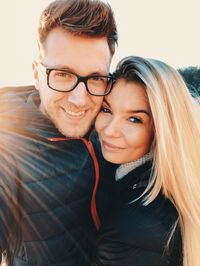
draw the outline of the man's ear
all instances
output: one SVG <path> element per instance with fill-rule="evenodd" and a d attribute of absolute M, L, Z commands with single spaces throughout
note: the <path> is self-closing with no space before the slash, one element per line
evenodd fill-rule
<path fill-rule="evenodd" d="M 39 79 L 38 66 L 38 62 L 37 61 L 33 61 L 32 66 L 34 80 L 34 84 L 36 89 L 39 90 Z"/>

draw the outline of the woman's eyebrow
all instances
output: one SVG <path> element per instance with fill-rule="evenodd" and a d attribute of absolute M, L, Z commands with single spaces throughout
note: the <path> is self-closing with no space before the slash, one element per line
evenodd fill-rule
<path fill-rule="evenodd" d="M 127 113 L 129 114 L 142 113 L 143 113 L 150 117 L 151 115 L 152 114 L 148 111 L 144 109 L 137 109 L 133 110 L 129 110 Z M 109 108 L 111 106 L 107 100 L 108 99 L 104 98 L 103 102 L 105 102 L 108 106 Z"/>
<path fill-rule="evenodd" d="M 136 110 L 131 110 L 127 112 L 131 114 L 135 113 L 133 114 L 138 113 L 143 113 L 149 116 L 152 116 L 149 114 L 151 113 L 144 109 L 134 109 Z"/>
<path fill-rule="evenodd" d="M 108 101 L 107 101 L 105 97 L 103 101 L 104 102 L 110 107 L 110 105 Z"/>

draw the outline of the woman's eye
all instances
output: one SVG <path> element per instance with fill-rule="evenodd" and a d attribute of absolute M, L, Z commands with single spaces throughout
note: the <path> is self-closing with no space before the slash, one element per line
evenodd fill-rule
<path fill-rule="evenodd" d="M 101 112 L 106 113 L 110 113 L 110 110 L 106 107 L 102 106 L 101 108 Z"/>
<path fill-rule="evenodd" d="M 142 120 L 140 118 L 134 117 L 130 117 L 128 120 L 133 123 L 142 123 Z"/>

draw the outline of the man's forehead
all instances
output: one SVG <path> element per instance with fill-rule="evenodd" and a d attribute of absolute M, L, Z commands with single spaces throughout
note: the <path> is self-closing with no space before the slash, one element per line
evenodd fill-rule
<path fill-rule="evenodd" d="M 87 75 L 96 73 L 103 74 L 108 74 L 111 60 L 111 55 L 107 41 L 105 37 L 99 38 L 77 36 L 64 32 L 63 30 L 57 29 L 50 32 L 45 42 L 39 45 L 40 60 L 48 66 L 53 68 L 69 69 L 81 75 Z"/>

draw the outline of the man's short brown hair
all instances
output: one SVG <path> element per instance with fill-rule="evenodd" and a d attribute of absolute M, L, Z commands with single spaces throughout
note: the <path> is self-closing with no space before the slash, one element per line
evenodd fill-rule
<path fill-rule="evenodd" d="M 44 44 L 48 34 L 53 28 L 59 27 L 75 35 L 89 36 L 100 37 L 107 37 L 109 47 L 110 49 L 112 55 L 115 50 L 115 44 L 117 44 L 118 37 L 116 25 L 114 15 L 110 5 L 105 3 L 100 0 L 55 0 L 46 7 L 41 16 L 38 30 L 39 40 L 40 44 Z"/>

